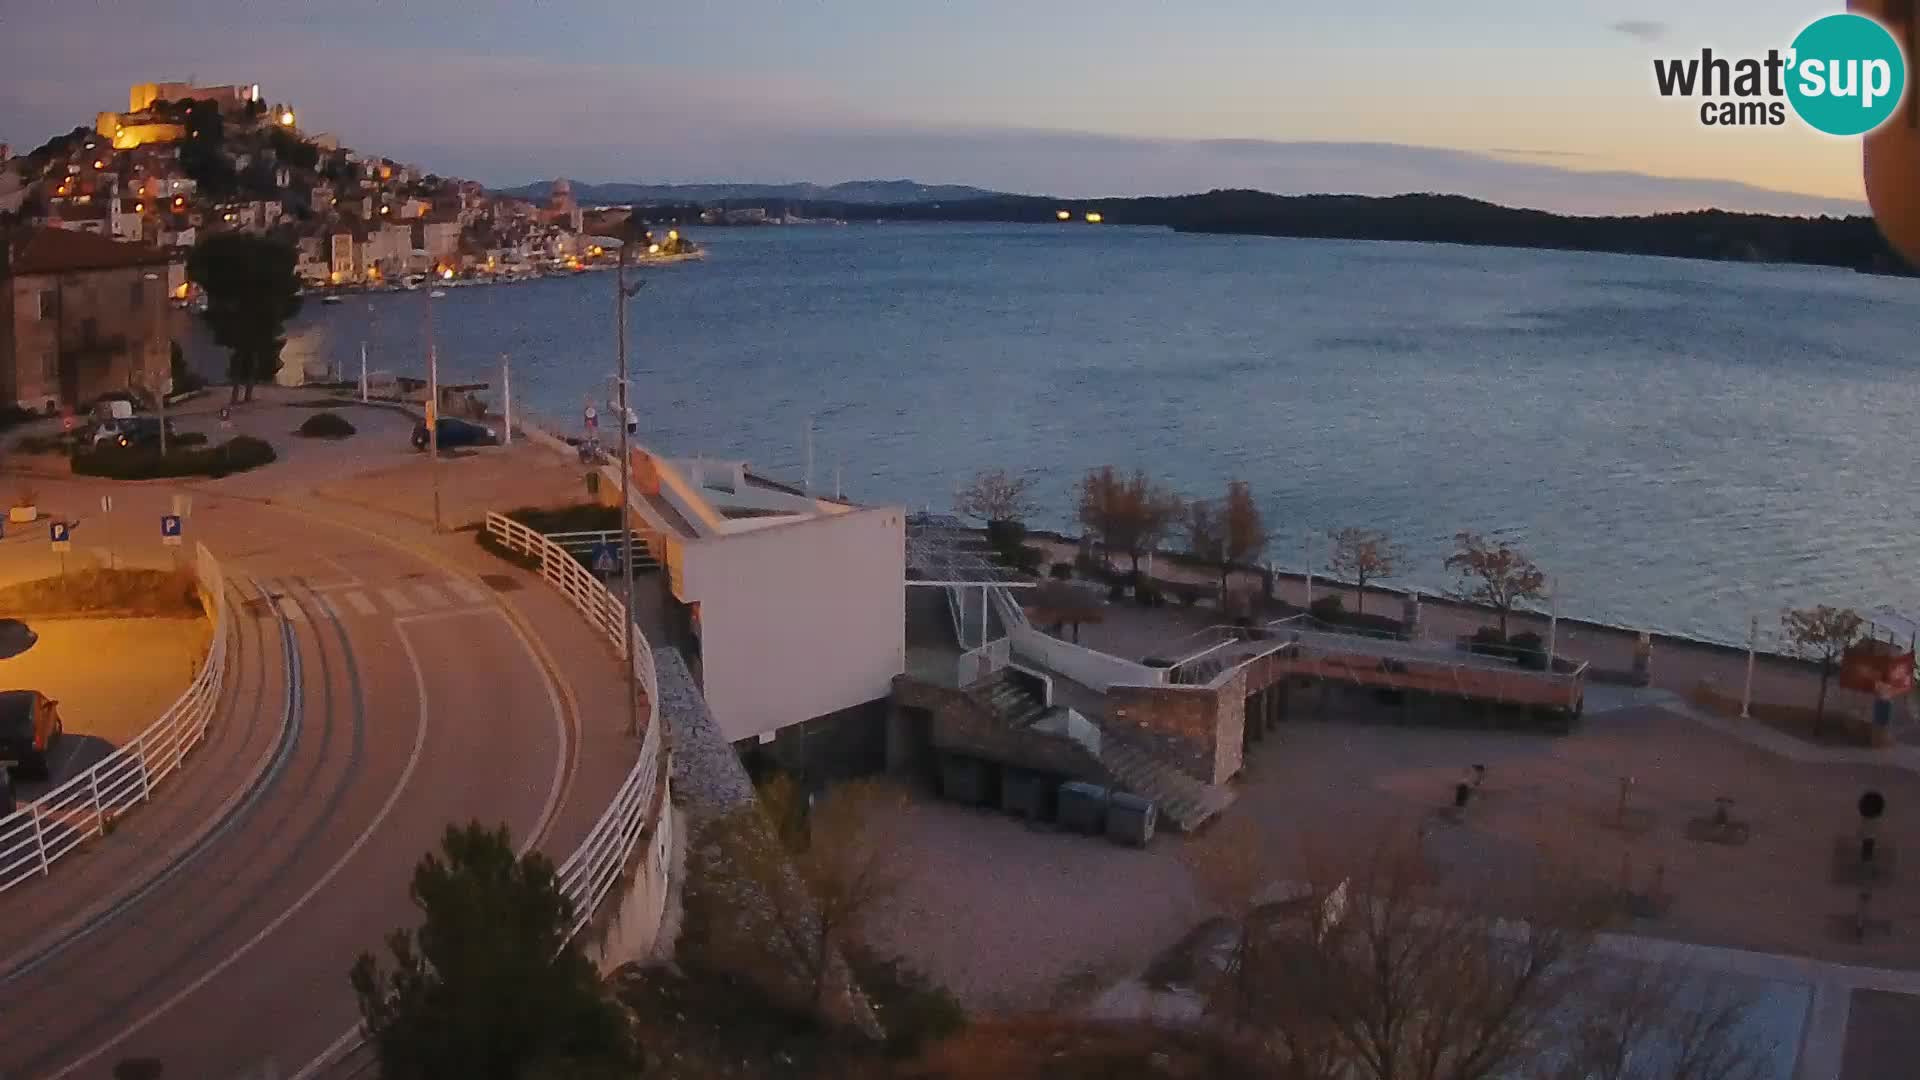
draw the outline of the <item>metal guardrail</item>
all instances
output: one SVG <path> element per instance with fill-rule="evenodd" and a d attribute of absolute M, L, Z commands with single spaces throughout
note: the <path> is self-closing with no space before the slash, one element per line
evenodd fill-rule
<path fill-rule="evenodd" d="M 618 559 L 622 537 L 620 530 L 598 530 L 548 533 L 544 534 L 547 539 L 583 563 L 600 544 L 612 545 Z M 651 568 L 659 565 L 644 534 L 636 530 L 632 537 L 635 550 L 634 561 L 636 568 Z"/>
<path fill-rule="evenodd" d="M 231 621 L 222 570 L 203 544 L 197 546 L 196 573 L 202 595 L 212 600 L 215 625 L 211 648 L 194 680 L 177 701 L 137 737 L 82 772 L 0 820 L 0 893 L 51 870 L 51 865 L 91 839 L 102 836 L 117 818 L 149 799 L 160 782 L 179 767 L 187 755 L 204 737 L 225 682 Z"/>
<path fill-rule="evenodd" d="M 562 892 L 574 903 L 575 921 L 569 934 L 577 934 L 592 918 L 598 906 L 615 885 L 639 841 L 657 821 L 655 798 L 664 738 L 658 710 L 657 678 L 651 648 L 637 625 L 633 629 L 635 671 L 647 697 L 645 725 L 639 757 L 608 806 L 570 857 L 557 870 Z M 540 533 L 498 513 L 487 514 L 486 530 L 506 548 L 539 560 L 542 576 L 562 592 L 611 643 L 618 654 L 625 651 L 621 620 L 625 617 L 624 605 L 566 550 Z"/>

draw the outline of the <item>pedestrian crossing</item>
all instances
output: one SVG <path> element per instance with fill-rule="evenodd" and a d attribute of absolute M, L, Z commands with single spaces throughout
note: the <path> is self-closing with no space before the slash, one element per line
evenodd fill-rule
<path fill-rule="evenodd" d="M 272 613 L 291 622 L 307 622 L 322 616 L 344 621 L 355 619 L 419 615 L 440 612 L 454 612 L 486 606 L 491 602 L 488 591 L 472 582 L 459 579 L 443 579 L 386 586 L 334 587 L 323 591 L 293 590 L 269 595 Z"/>

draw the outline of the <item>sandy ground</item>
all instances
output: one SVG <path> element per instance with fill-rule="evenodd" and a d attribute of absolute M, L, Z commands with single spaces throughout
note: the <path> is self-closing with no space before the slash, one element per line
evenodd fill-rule
<path fill-rule="evenodd" d="M 1582 731 L 1563 737 L 1375 726 L 1346 722 L 1295 722 L 1251 749 L 1234 815 L 1250 816 L 1263 827 L 1283 870 L 1302 834 L 1366 841 L 1372 825 L 1430 826 L 1429 850 L 1439 859 L 1498 870 L 1546 858 L 1598 883 L 1617 884 L 1627 866 L 1635 888 L 1648 888 L 1658 873 L 1672 904 L 1663 917 L 1634 923 L 1633 931 L 1692 942 L 1802 955 L 1852 964 L 1920 968 L 1920 875 L 1901 866 L 1875 899 L 1875 915 L 1891 922 L 1890 933 L 1861 946 L 1838 938 L 1832 920 L 1853 910 L 1854 892 L 1830 879 L 1833 845 L 1857 827 L 1855 800 L 1867 786 L 1883 791 L 1891 804 L 1881 833 L 1896 845 L 1920 825 L 1920 778 L 1883 768 L 1796 765 L 1660 709 L 1642 708 L 1591 715 Z M 876 937 L 952 988 L 968 1005 L 988 1008 L 1046 1006 L 1137 972 L 1206 915 L 1179 857 L 1187 838 L 1163 833 L 1146 852 L 1030 827 L 1003 815 L 928 801 L 915 807 L 909 826 L 917 873 L 912 886 L 876 929 Z M 1735 799 L 1733 816 L 1752 827 L 1744 847 L 1689 840 L 1689 822 L 1710 815 L 1719 794 Z M 1442 824 L 1438 813 L 1467 764 L 1489 766 L 1483 794 L 1460 825 Z M 1622 776 L 1634 778 L 1624 824 L 1617 813 Z"/>
<path fill-rule="evenodd" d="M 212 625 L 204 618 L 161 619 L 61 619 L 28 621 L 40 638 L 34 646 L 18 656 L 0 662 L 0 689 L 37 689 L 58 702 L 67 735 L 52 757 L 55 784 L 134 738 L 164 712 L 192 682 L 209 646 Z M 38 784 L 22 784 L 23 796 L 37 792 Z"/>

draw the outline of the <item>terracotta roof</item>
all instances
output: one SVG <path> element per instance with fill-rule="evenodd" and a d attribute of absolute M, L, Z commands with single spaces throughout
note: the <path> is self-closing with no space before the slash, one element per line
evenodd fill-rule
<path fill-rule="evenodd" d="M 8 236 L 6 265 L 0 271 L 10 275 L 61 273 L 152 265 L 165 265 L 173 260 L 173 256 L 165 251 L 140 245 L 120 242 L 90 233 L 56 228 L 25 228 Z"/>

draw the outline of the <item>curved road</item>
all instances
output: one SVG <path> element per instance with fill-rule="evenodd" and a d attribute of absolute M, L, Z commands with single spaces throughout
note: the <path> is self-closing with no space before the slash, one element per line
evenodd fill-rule
<path fill-rule="evenodd" d="M 538 836 L 553 817 L 572 775 L 576 741 L 570 716 L 534 652 L 482 583 L 366 534 L 260 504 L 216 497 L 196 509 L 189 528 L 219 557 L 233 587 L 237 645 L 248 666 L 227 692 L 215 734 L 149 807 L 89 849 L 127 860 L 141 814 L 163 814 L 171 799 L 212 802 L 219 793 L 195 788 L 213 775 L 238 776 L 221 761 L 265 763 L 255 782 L 224 795 L 230 804 L 204 839 L 180 853 L 160 849 L 110 883 L 94 875 L 52 878 L 0 897 L 0 922 L 30 920 L 41 935 L 27 944 L 0 934 L 0 1077 L 106 1077 L 122 1059 L 158 1058 L 170 1077 L 288 1076 L 326 1049 L 358 1020 L 346 976 L 352 958 L 394 928 L 418 923 L 406 891 L 412 867 L 450 821 L 507 822 L 518 844 Z M 157 501 L 163 493 L 150 488 L 115 498 Z M 69 894 L 82 883 L 93 911 Z"/>

